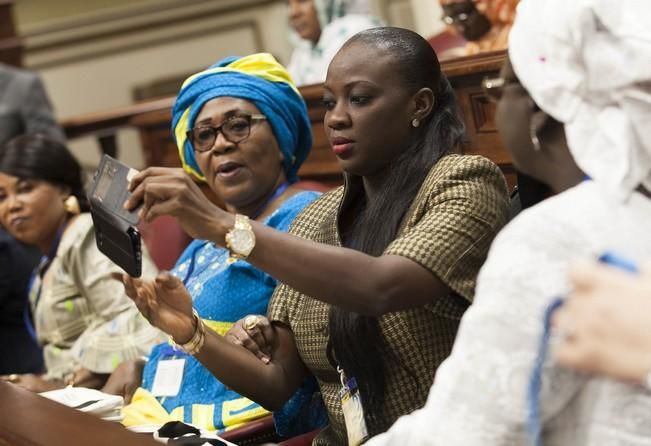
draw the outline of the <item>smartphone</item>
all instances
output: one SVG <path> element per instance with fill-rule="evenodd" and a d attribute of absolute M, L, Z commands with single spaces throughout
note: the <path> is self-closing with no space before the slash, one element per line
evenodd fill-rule
<path fill-rule="evenodd" d="M 124 203 L 130 195 L 128 188 L 129 181 L 138 172 L 134 169 L 107 155 L 104 155 L 94 176 L 91 189 L 89 194 L 90 210 L 95 229 L 96 241 L 98 249 L 128 274 L 133 277 L 140 277 L 142 273 L 142 244 L 140 234 L 135 226 L 139 221 L 138 212 L 141 206 L 129 211 L 123 208 Z"/>

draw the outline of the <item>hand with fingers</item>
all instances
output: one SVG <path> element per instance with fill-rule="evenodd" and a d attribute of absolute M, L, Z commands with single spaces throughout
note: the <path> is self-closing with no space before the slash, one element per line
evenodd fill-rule
<path fill-rule="evenodd" d="M 129 404 L 136 390 L 141 385 L 143 372 L 145 364 L 144 359 L 136 359 L 122 362 L 112 373 L 104 386 L 101 390 L 106 393 L 123 396 L 125 404 Z"/>
<path fill-rule="evenodd" d="M 169 334 L 177 344 L 184 344 L 192 338 L 196 328 L 196 323 L 192 311 L 192 298 L 181 281 L 174 276 L 167 272 L 162 272 L 153 280 L 144 280 L 131 277 L 126 274 L 118 274 L 114 276 L 124 284 L 126 294 L 132 299 L 143 316 L 154 326 Z"/>
<path fill-rule="evenodd" d="M 631 382 L 642 383 L 651 387 L 651 268 L 647 267 L 637 276 L 600 264 L 578 266 L 571 274 L 571 280 L 574 288 L 564 304 L 555 315 L 552 323 L 555 331 L 563 334 L 554 350 L 555 358 L 561 365 L 585 372 L 599 374 Z"/>
<path fill-rule="evenodd" d="M 234 344 L 243 346 L 261 360 L 263 363 L 268 364 L 271 360 L 271 353 L 273 342 L 275 342 L 275 330 L 266 317 L 259 315 L 249 315 L 236 322 L 226 334 L 225 336 L 228 341 Z"/>
<path fill-rule="evenodd" d="M 55 380 L 51 381 L 46 379 L 41 375 L 33 374 L 12 374 L 10 375 L 0 376 L 0 381 L 10 382 L 26 389 L 27 390 L 37 393 L 59 389 L 65 387 L 65 382 Z"/>
<path fill-rule="evenodd" d="M 129 184 L 131 195 L 124 205 L 126 209 L 135 209 L 140 203 L 144 204 L 139 214 L 141 219 L 148 222 L 161 215 L 170 215 L 176 218 L 185 231 L 194 239 L 214 240 L 215 228 L 220 226 L 221 219 L 228 225 L 232 226 L 232 216 L 208 200 L 198 186 L 186 172 L 179 168 L 150 167 L 140 172 L 132 178 Z"/>

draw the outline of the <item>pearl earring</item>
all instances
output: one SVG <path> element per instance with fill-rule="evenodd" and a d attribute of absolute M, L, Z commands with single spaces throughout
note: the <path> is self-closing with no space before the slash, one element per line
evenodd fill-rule
<path fill-rule="evenodd" d="M 416 128 L 419 127 L 420 123 L 420 121 L 416 118 L 414 118 L 411 123 L 412 127 Z"/>
<path fill-rule="evenodd" d="M 532 123 L 531 122 L 530 129 L 530 138 L 533 145 L 534 150 L 536 151 L 540 151 L 541 149 L 541 145 L 539 139 L 537 135 L 536 125 Z"/>
<path fill-rule="evenodd" d="M 70 195 L 64 202 L 64 208 L 66 212 L 72 215 L 76 215 L 80 214 L 80 207 L 79 202 L 76 196 L 72 195 Z"/>

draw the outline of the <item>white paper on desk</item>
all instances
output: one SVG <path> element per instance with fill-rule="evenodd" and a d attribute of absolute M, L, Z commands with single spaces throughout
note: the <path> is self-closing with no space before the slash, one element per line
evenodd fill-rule
<path fill-rule="evenodd" d="M 107 394 L 98 390 L 79 387 L 67 387 L 65 388 L 41 393 L 39 395 L 84 412 L 92 414 L 106 420 L 113 421 L 122 421 L 121 411 L 123 406 L 123 396 Z"/>

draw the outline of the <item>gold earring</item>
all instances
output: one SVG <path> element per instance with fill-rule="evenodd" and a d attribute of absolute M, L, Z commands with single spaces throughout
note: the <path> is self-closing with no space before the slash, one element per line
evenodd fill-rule
<path fill-rule="evenodd" d="M 420 121 L 416 118 L 414 118 L 411 123 L 412 127 L 416 128 L 419 127 L 420 123 Z"/>
<path fill-rule="evenodd" d="M 72 195 L 69 195 L 64 202 L 64 208 L 66 212 L 72 215 L 76 215 L 80 214 L 80 207 L 79 202 L 76 196 Z"/>

